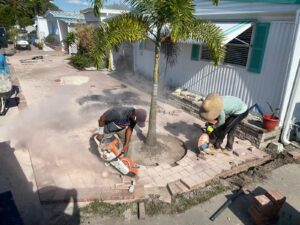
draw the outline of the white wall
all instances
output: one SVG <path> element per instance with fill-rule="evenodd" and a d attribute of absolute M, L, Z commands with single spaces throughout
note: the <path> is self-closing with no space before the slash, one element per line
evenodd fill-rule
<path fill-rule="evenodd" d="M 223 95 L 232 95 L 240 97 L 250 106 L 254 103 L 258 103 L 265 109 L 267 109 L 266 101 L 270 102 L 273 106 L 277 107 L 281 105 L 282 91 L 284 85 L 287 65 L 291 44 L 291 36 L 294 26 L 293 22 L 272 22 L 270 28 L 265 54 L 262 70 L 260 74 L 252 73 L 248 72 L 245 67 L 226 64 L 221 65 L 217 67 L 213 66 L 212 63 L 205 61 L 191 61 L 191 45 L 181 44 L 180 53 L 175 66 L 167 70 L 166 83 L 171 86 L 178 87 L 185 87 L 191 91 L 206 95 L 211 92 L 217 92 Z M 152 78 L 154 56 L 153 52 L 147 50 L 141 51 L 136 43 L 135 47 L 134 66 L 137 71 Z M 160 70 L 162 79 L 165 69 L 165 62 L 163 54 Z"/>
<path fill-rule="evenodd" d="M 48 36 L 49 34 L 47 20 L 45 18 L 37 17 L 36 21 L 37 29 L 37 37 L 41 39 L 42 39 Z"/>
<path fill-rule="evenodd" d="M 64 23 L 66 22 L 60 21 L 59 22 L 60 29 L 62 40 L 62 41 L 65 40 L 68 32 L 68 24 Z"/>
<path fill-rule="evenodd" d="M 87 24 L 92 23 L 98 22 L 100 21 L 98 17 L 95 16 L 93 12 L 86 12 L 85 14 L 84 12 L 84 16 L 86 23 L 89 23 Z"/>

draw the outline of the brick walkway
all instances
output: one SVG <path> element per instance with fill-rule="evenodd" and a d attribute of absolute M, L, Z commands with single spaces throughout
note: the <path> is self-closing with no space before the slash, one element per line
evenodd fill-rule
<path fill-rule="evenodd" d="M 188 149 L 187 154 L 174 165 L 164 164 L 152 167 L 141 166 L 139 175 L 135 179 L 136 184 L 134 193 L 130 193 L 126 190 L 119 190 L 115 188 L 116 184 L 131 181 L 131 178 L 122 176 L 111 167 L 107 167 L 92 154 L 88 151 L 91 147 L 88 143 L 100 112 L 109 107 L 109 102 L 116 105 L 119 97 L 126 96 L 125 104 L 131 104 L 145 106 L 151 101 L 148 93 L 152 86 L 141 78 L 129 79 L 125 76 L 117 78 L 96 72 L 79 72 L 69 66 L 59 57 L 54 57 L 48 62 L 64 68 L 53 72 L 51 65 L 33 65 L 41 74 L 19 77 L 22 88 L 20 110 L 28 105 L 27 114 L 46 99 L 51 99 L 56 90 L 67 89 L 71 95 L 72 99 L 91 99 L 92 104 L 95 99 L 103 101 L 99 107 L 92 110 L 86 106 L 92 107 L 96 106 L 85 103 L 68 106 L 74 102 L 67 100 L 65 108 L 70 107 L 71 111 L 63 111 L 64 115 L 70 113 L 70 118 L 60 117 L 60 113 L 52 109 L 53 105 L 45 108 L 57 118 L 57 124 L 69 119 L 71 128 L 66 130 L 58 128 L 53 131 L 53 124 L 44 124 L 42 128 L 33 123 L 32 128 L 43 130 L 34 134 L 29 150 L 40 201 L 46 203 L 61 201 L 67 201 L 72 197 L 79 201 L 89 201 L 99 199 L 110 201 L 129 201 L 147 198 L 151 194 L 159 194 L 162 201 L 170 202 L 172 194 L 189 191 L 207 185 L 215 178 L 228 176 L 258 165 L 270 160 L 270 156 L 262 151 L 250 146 L 250 142 L 239 140 L 235 145 L 235 153 L 229 156 L 222 153 L 208 156 L 206 160 L 197 159 L 193 150 L 199 134 L 199 128 L 193 125 L 195 123 L 203 125 L 203 122 L 182 111 L 162 102 L 159 103 L 157 132 L 175 136 L 184 142 Z M 59 78 L 57 72 L 61 76 L 75 75 L 88 76 L 90 80 L 87 84 L 72 89 L 68 87 L 58 86 L 54 81 Z M 72 112 L 84 113 L 85 122 L 78 121 L 78 126 L 73 126 Z M 43 115 L 37 112 L 33 114 L 43 120 Z M 141 83 L 141 87 L 132 86 L 132 82 Z M 22 71 L 24 65 L 18 65 L 17 70 Z M 36 141 L 46 138 L 44 143 Z M 31 69 L 27 66 L 26 70 L 30 73 Z M 24 121 L 30 124 L 30 116 L 28 121 Z M 141 131 L 146 132 L 147 128 Z M 47 131 L 47 125 L 50 127 Z"/>

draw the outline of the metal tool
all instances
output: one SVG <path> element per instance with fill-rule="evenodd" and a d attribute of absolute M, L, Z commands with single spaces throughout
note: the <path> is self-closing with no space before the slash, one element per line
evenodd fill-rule
<path fill-rule="evenodd" d="M 225 209 L 237 199 L 240 195 L 245 193 L 244 189 L 243 188 L 239 188 L 236 193 L 223 204 L 209 219 L 212 221 L 214 221 Z"/>

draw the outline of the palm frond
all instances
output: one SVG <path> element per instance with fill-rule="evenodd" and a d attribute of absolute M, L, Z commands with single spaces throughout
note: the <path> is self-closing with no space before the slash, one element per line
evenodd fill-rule
<path fill-rule="evenodd" d="M 114 47 L 124 42 L 133 42 L 147 39 L 148 35 L 149 28 L 149 24 L 148 17 L 141 14 L 133 13 L 126 13 L 115 17 L 113 17 L 107 20 L 108 30 L 108 38 L 110 43 L 110 47 Z"/>
<path fill-rule="evenodd" d="M 94 58 L 96 62 L 96 66 L 99 71 L 101 65 L 103 61 L 104 62 L 106 58 L 107 45 L 107 26 L 104 25 L 106 24 L 102 24 L 102 26 L 98 27 L 94 33 L 93 44 L 92 50 L 91 51 Z"/>
<path fill-rule="evenodd" d="M 218 5 L 220 0 L 212 0 L 213 5 L 217 5 L 216 6 Z"/>
<path fill-rule="evenodd" d="M 106 54 L 108 49 L 116 49 L 121 43 L 126 42 L 132 42 L 140 40 L 143 40 L 147 38 L 148 29 L 148 24 L 147 17 L 143 16 L 139 14 L 131 13 L 126 13 L 109 19 L 104 23 L 100 23 L 95 32 L 93 47 L 92 52 L 97 63 L 97 69 L 100 69 L 100 65 L 106 60 Z"/>
<path fill-rule="evenodd" d="M 141 13 L 145 13 L 148 14 L 153 10 L 154 2 L 153 0 L 124 0 L 125 4 L 126 3 L 133 8 L 135 12 Z"/>
<path fill-rule="evenodd" d="M 172 31 L 173 38 L 176 39 L 176 35 L 177 37 L 181 31 L 181 28 L 184 27 L 189 26 L 194 21 L 194 17 L 193 15 L 195 6 L 193 2 L 193 0 L 167 0 L 169 1 L 164 1 L 164 3 L 160 6 L 159 13 L 160 17 L 164 17 L 164 24 L 169 24 Z"/>
<path fill-rule="evenodd" d="M 91 4 L 93 7 L 94 15 L 96 16 L 100 16 L 100 13 L 104 3 L 106 0 L 90 0 Z"/>
<path fill-rule="evenodd" d="M 182 40 L 191 39 L 193 40 L 201 43 L 207 45 L 210 51 L 210 56 L 213 61 L 216 65 L 221 61 L 224 59 L 226 47 L 223 44 L 224 36 L 222 33 L 220 28 L 216 26 L 212 23 L 208 21 L 200 19 L 195 19 L 192 24 L 189 25 L 191 26 L 186 26 L 181 28 L 181 32 L 175 37 Z"/>

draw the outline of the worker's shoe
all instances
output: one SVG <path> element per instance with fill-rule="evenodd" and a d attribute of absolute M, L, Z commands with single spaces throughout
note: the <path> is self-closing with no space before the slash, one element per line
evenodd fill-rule
<path fill-rule="evenodd" d="M 209 155 L 213 155 L 218 154 L 216 153 L 221 151 L 221 149 L 216 149 L 215 147 L 211 146 L 203 151 L 205 152 L 205 153 Z"/>
<path fill-rule="evenodd" d="M 232 149 L 228 148 L 224 148 L 223 150 L 222 148 L 222 153 L 229 156 L 232 155 L 232 151 L 233 153 Z"/>
<path fill-rule="evenodd" d="M 197 155 L 197 160 L 202 159 L 202 160 L 206 160 L 206 155 L 204 151 L 201 151 L 203 152 L 199 152 L 201 153 Z"/>

